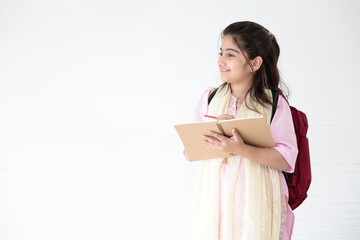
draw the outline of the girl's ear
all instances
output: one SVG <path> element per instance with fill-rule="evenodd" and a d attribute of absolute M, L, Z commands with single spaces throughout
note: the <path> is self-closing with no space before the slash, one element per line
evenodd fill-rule
<path fill-rule="evenodd" d="M 263 60 L 260 56 L 257 56 L 257 57 L 252 60 L 251 60 L 253 68 L 252 66 L 252 72 L 255 72 L 256 71 L 261 67 Z"/>

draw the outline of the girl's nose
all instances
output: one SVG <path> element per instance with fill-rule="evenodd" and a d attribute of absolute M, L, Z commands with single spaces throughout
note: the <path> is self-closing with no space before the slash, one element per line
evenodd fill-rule
<path fill-rule="evenodd" d="M 219 58 L 218 61 L 218 65 L 220 66 L 224 66 L 225 64 L 225 62 L 220 59 L 222 58 Z"/>

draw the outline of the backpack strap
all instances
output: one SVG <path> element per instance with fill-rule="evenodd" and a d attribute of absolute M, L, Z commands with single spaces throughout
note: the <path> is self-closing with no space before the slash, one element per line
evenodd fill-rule
<path fill-rule="evenodd" d="M 215 95 L 218 89 L 217 87 L 209 96 L 208 101 L 208 103 L 209 105 L 211 101 Z"/>
<path fill-rule="evenodd" d="M 272 93 L 273 100 L 272 111 L 271 119 L 270 123 L 271 122 L 275 114 L 278 102 L 279 92 L 280 91 L 272 90 L 271 89 Z"/>

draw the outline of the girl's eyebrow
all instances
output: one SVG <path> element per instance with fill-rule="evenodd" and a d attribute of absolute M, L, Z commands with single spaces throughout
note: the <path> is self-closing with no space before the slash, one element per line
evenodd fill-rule
<path fill-rule="evenodd" d="M 225 51 L 227 50 L 237 52 L 235 53 L 239 53 L 239 52 L 231 48 L 226 48 Z M 222 51 L 222 48 L 219 49 Z"/>

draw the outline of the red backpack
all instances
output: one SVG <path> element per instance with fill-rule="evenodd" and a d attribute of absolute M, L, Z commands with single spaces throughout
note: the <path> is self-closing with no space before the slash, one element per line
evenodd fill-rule
<path fill-rule="evenodd" d="M 308 140 L 306 136 L 307 131 L 308 127 L 308 123 L 306 115 L 301 111 L 292 106 L 290 106 L 297 141 L 298 153 L 295 165 L 294 172 L 292 173 L 283 172 L 285 178 L 288 186 L 289 196 L 288 202 L 292 210 L 296 209 L 307 197 L 307 192 L 310 186 L 311 180 L 311 169 L 309 147 Z M 272 90 L 273 99 L 273 103 L 271 120 L 273 119 L 276 109 L 278 101 L 279 91 Z M 216 93 L 217 89 L 216 88 L 210 95 L 208 101 L 208 105 Z"/>

